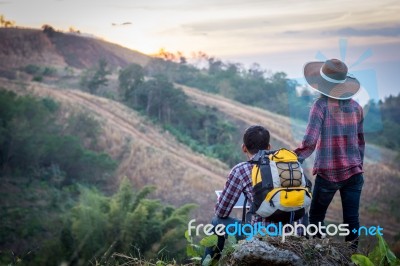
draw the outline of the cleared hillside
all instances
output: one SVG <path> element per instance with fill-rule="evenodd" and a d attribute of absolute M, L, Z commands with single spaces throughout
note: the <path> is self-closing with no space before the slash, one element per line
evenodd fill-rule
<path fill-rule="evenodd" d="M 138 188 L 147 185 L 155 185 L 157 189 L 154 196 L 177 206 L 187 203 L 195 203 L 199 205 L 199 209 L 195 211 L 195 217 L 204 217 L 207 221 L 212 214 L 216 198 L 214 190 L 223 188 L 228 170 L 227 166 L 217 161 L 198 154 L 195 154 L 185 146 L 179 143 L 169 134 L 158 128 L 130 109 L 119 103 L 92 95 L 76 90 L 60 90 L 54 87 L 41 84 L 22 84 L 0 79 L 1 86 L 19 93 L 30 93 L 42 97 L 51 97 L 63 104 L 66 118 L 74 110 L 78 109 L 86 111 L 98 118 L 102 125 L 103 133 L 98 144 L 98 148 L 108 153 L 115 159 L 122 161 L 117 171 L 117 180 L 125 176 L 133 181 L 133 185 Z"/>
<path fill-rule="evenodd" d="M 306 128 L 306 123 L 303 121 L 297 120 L 262 109 L 243 104 L 233 100 L 228 99 L 222 96 L 205 92 L 197 89 L 182 85 L 175 84 L 180 88 L 197 104 L 214 107 L 228 116 L 235 120 L 241 121 L 247 125 L 256 124 L 260 124 L 266 126 L 271 132 L 271 138 L 281 145 L 293 149 L 297 147 L 301 141 Z M 383 162 L 387 162 L 379 166 L 388 169 L 392 169 L 393 167 L 387 163 L 393 163 L 396 156 L 396 152 L 371 144 L 367 143 L 365 158 L 366 162 L 370 163 Z M 382 158 L 390 158 L 385 160 Z"/>
<path fill-rule="evenodd" d="M 12 28 L 0 28 L 0 69 L 7 69 L 24 67 L 29 64 L 41 65 L 45 65 L 62 68 L 66 66 L 79 69 L 91 67 L 97 64 L 99 59 L 106 59 L 110 67 L 123 67 L 133 62 L 144 65 L 150 60 L 149 56 L 140 53 L 99 39 L 84 37 L 77 34 L 70 34 L 59 32 L 46 33 L 41 30 L 34 29 Z"/>

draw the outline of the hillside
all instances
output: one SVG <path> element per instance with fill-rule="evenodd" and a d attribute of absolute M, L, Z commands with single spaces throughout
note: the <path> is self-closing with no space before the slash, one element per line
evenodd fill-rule
<path fill-rule="evenodd" d="M 266 125 L 271 132 L 272 141 L 274 141 L 279 144 L 294 149 L 300 143 L 306 128 L 306 123 L 303 121 L 294 119 L 265 110 L 259 108 L 246 105 L 240 103 L 215 94 L 208 93 L 186 86 L 177 84 L 177 87 L 181 88 L 191 99 L 194 102 L 201 105 L 205 105 L 215 107 L 220 111 L 231 117 L 232 119 L 240 121 L 246 125 L 257 124 Z M 393 168 L 387 164 L 393 164 L 395 161 L 396 153 L 394 151 L 371 144 L 367 142 L 366 147 L 367 151 L 365 157 L 366 162 L 371 164 L 383 161 L 383 158 L 394 158 L 386 162 L 386 165 L 382 165 L 383 168 L 389 169 Z"/>
<path fill-rule="evenodd" d="M 130 178 L 135 186 L 140 187 L 144 185 L 153 184 L 158 187 L 155 197 L 159 198 L 176 205 L 192 202 L 200 205 L 194 216 L 201 218 L 210 217 L 215 199 L 214 190 L 222 188 L 228 171 L 228 166 L 194 153 L 178 142 L 168 133 L 164 132 L 129 108 L 114 101 L 92 95 L 76 90 L 60 90 L 55 87 L 42 84 L 21 85 L 1 78 L 1 83 L 6 87 L 21 93 L 29 92 L 41 96 L 49 96 L 61 102 L 69 108 L 78 108 L 94 114 L 103 124 L 104 133 L 98 146 L 122 162 L 118 170 L 118 177 L 126 176 Z M 184 91 L 194 102 L 215 107 L 241 125 L 242 129 L 252 124 L 262 124 L 267 126 L 276 142 L 292 148 L 296 146 L 296 142 L 293 136 L 293 132 L 299 133 L 304 129 L 304 125 L 292 125 L 288 118 L 257 108 L 250 107 L 215 95 L 202 92 L 192 88 L 181 86 Z M 380 179 L 366 178 L 363 194 L 362 224 L 371 225 L 379 224 L 385 228 L 385 232 L 392 236 L 396 234 L 397 219 L 389 213 L 392 207 L 382 201 L 391 195 L 396 195 L 397 189 L 388 190 L 389 187 L 397 187 L 399 180 L 390 177 L 400 176 L 399 171 L 383 164 L 373 163 L 372 154 L 367 154 L 366 177 L 380 174 Z M 338 194 L 327 214 L 327 220 L 341 222 L 341 202 Z M 390 155 L 390 151 L 380 150 Z M 379 148 L 371 146 L 369 150 Z M 376 209 L 385 206 L 381 211 Z"/>
<path fill-rule="evenodd" d="M 121 162 L 118 172 L 118 178 L 126 176 L 132 180 L 135 186 L 140 187 L 146 184 L 153 184 L 158 187 L 155 197 L 176 205 L 193 202 L 200 206 L 195 213 L 196 217 L 208 220 L 211 215 L 215 197 L 214 190 L 222 188 L 229 170 L 227 166 L 217 161 L 195 153 L 182 144 L 176 141 L 174 137 L 131 109 L 115 101 L 68 88 L 63 87 L 55 82 L 51 85 L 40 83 L 13 81 L 6 79 L 0 79 L 1 87 L 23 93 L 31 93 L 41 96 L 50 96 L 63 103 L 70 110 L 78 108 L 95 115 L 103 125 L 104 133 L 98 146 Z M 137 52 L 99 40 L 55 32 L 52 36 L 38 30 L 0 28 L 0 70 L 16 69 L 31 64 L 82 69 L 95 65 L 101 57 L 105 58 L 111 67 L 123 67 L 132 62 L 144 65 L 152 58 Z M 400 169 L 395 163 L 395 152 L 372 145 L 367 145 L 365 168 L 365 183 L 362 196 L 361 225 L 381 225 L 387 235 L 394 236 L 399 234 L 398 226 L 400 217 L 398 196 L 400 192 Z M 297 146 L 305 128 L 305 123 L 267 111 L 238 103 L 220 96 L 177 84 L 195 104 L 214 107 L 241 130 L 251 124 L 263 124 L 271 131 L 274 144 L 293 148 Z M 340 199 L 336 197 L 328 212 L 328 221 L 340 222 L 342 217 Z M 116 91 L 117 79 L 115 74 L 110 82 L 110 91 Z M 312 160 L 308 160 L 306 167 L 309 172 Z"/>
<path fill-rule="evenodd" d="M 59 68 L 69 67 L 81 69 L 94 66 L 100 58 L 107 60 L 108 64 L 113 67 L 123 67 L 132 62 L 144 65 L 149 61 L 150 57 L 135 51 L 98 39 L 83 37 L 76 34 L 70 34 L 58 32 L 45 32 L 36 29 L 0 28 L 0 69 L 20 68 L 30 64 L 41 65 L 47 65 Z"/>
<path fill-rule="evenodd" d="M 68 111 L 79 109 L 94 115 L 101 122 L 104 132 L 98 144 L 98 149 L 108 152 L 113 158 L 122 161 L 116 173 L 118 178 L 125 176 L 132 180 L 134 186 L 139 188 L 145 185 L 155 185 L 157 189 L 154 196 L 177 206 L 186 203 L 195 203 L 200 206 L 195 212 L 195 217 L 211 217 L 216 198 L 214 191 L 223 187 L 228 170 L 226 165 L 201 155 L 195 154 L 186 147 L 178 142 L 169 134 L 158 128 L 130 109 L 119 103 L 92 95 L 76 90 L 62 90 L 42 84 L 22 84 L 0 79 L 2 87 L 24 94 L 29 93 L 42 97 L 50 97 L 62 103 Z"/>

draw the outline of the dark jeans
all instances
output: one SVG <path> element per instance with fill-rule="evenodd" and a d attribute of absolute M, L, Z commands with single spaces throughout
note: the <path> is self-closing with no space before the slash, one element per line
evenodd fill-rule
<path fill-rule="evenodd" d="M 208 255 L 210 255 L 212 259 L 215 255 L 217 259 L 220 257 L 220 254 L 224 247 L 225 241 L 225 237 L 227 237 L 227 235 L 223 236 L 218 236 L 218 240 L 217 245 L 216 247 L 207 247 L 205 250 L 205 254 L 203 258 L 203 260 Z M 216 216 L 212 219 L 211 223 L 214 227 L 218 225 L 219 224 L 225 224 L 223 225 L 227 226 L 230 224 L 239 223 L 240 225 L 241 221 L 235 218 L 230 217 L 222 218 Z"/>
<path fill-rule="evenodd" d="M 343 223 L 349 225 L 350 234 L 344 238 L 347 241 L 354 241 L 352 247 L 357 249 L 358 243 L 358 234 L 351 231 L 355 228 L 358 232 L 359 226 L 359 207 L 361 192 L 364 181 L 363 174 L 356 174 L 348 179 L 340 182 L 331 182 L 317 175 L 315 183 L 309 217 L 310 224 L 318 225 L 319 221 L 323 224 L 328 207 L 332 200 L 337 190 L 339 190 L 341 195 L 343 214 Z"/>

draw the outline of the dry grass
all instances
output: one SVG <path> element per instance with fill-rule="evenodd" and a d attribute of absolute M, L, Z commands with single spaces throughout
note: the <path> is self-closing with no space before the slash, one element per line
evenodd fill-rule
<path fill-rule="evenodd" d="M 184 266 L 194 266 L 199 264 L 190 263 L 186 264 L 178 264 L 176 261 L 166 262 L 160 260 L 152 261 L 147 260 L 143 258 L 136 258 L 129 255 L 119 254 L 121 253 L 115 253 L 112 255 L 112 259 L 113 258 L 119 261 L 119 262 L 114 265 L 122 266 L 179 266 L 177 265 Z M 106 264 L 108 265 L 112 265 L 114 264 Z"/>
<path fill-rule="evenodd" d="M 50 65 L 55 66 L 66 66 L 64 59 L 58 54 L 55 48 L 45 34 L 38 30 L 15 28 L 0 28 L 0 68 L 10 69 L 16 67 L 26 66 L 28 64 Z"/>
<path fill-rule="evenodd" d="M 330 238 L 321 239 L 317 238 L 312 238 L 308 239 L 304 237 L 289 236 L 284 243 L 279 237 L 266 237 L 261 239 L 276 247 L 285 250 L 289 250 L 296 254 L 308 265 L 351 265 L 351 255 L 355 252 L 350 247 L 350 245 L 338 240 Z"/>
<path fill-rule="evenodd" d="M 308 239 L 303 237 L 289 236 L 283 244 L 280 237 L 268 237 L 260 238 L 260 240 L 267 242 L 271 245 L 283 250 L 288 250 L 299 256 L 305 264 L 303 265 L 352 265 L 351 260 L 351 256 L 354 252 L 347 243 L 346 245 L 341 241 L 334 239 L 327 238 L 323 239 Z M 106 265 L 146 266 L 154 266 L 158 265 L 171 266 L 179 265 L 184 266 L 193 266 L 199 264 L 193 263 L 189 263 L 179 264 L 175 261 L 171 261 L 167 262 L 162 260 L 148 260 L 141 256 L 140 251 L 136 251 L 137 255 L 115 253 L 111 255 L 111 258 L 107 259 Z M 225 257 L 221 258 L 221 263 L 230 261 L 230 256 L 233 254 L 231 253 Z M 100 263 L 93 263 L 93 265 L 105 265 Z M 243 240 L 238 243 L 242 243 Z"/>
<path fill-rule="evenodd" d="M 148 64 L 151 58 L 150 56 L 140 53 L 140 52 L 129 49 L 116 44 L 110 43 L 104 41 L 98 40 L 99 45 L 100 45 L 106 50 L 112 53 L 117 55 L 122 58 L 123 58 L 128 62 L 136 63 L 141 65 L 144 66 Z"/>
<path fill-rule="evenodd" d="M 253 107 L 248 106 L 225 98 L 221 96 L 204 92 L 182 85 L 176 85 L 179 87 L 197 104 L 215 107 L 221 112 L 234 119 L 242 122 L 248 125 L 258 124 L 266 126 L 271 133 L 271 137 L 287 147 L 291 148 L 295 147 L 294 142 L 294 137 L 292 133 L 292 121 L 288 118 L 268 111 Z"/>
<path fill-rule="evenodd" d="M 145 66 L 149 62 L 151 57 L 136 51 L 98 39 L 64 33 L 58 33 L 50 38 L 40 29 L 14 28 L 0 28 L 0 68 L 8 69 L 13 68 L 23 67 L 29 64 L 42 65 L 49 65 L 63 68 L 67 66 L 79 68 L 86 68 L 91 67 L 97 64 L 99 58 L 105 58 L 113 68 L 123 67 L 131 63 L 137 63 Z"/>
<path fill-rule="evenodd" d="M 88 112 L 102 123 L 102 133 L 97 145 L 97 150 L 103 150 L 121 162 L 116 174 L 117 179 L 126 176 L 132 180 L 134 186 L 139 188 L 145 185 L 156 185 L 158 189 L 153 197 L 159 198 L 167 203 L 177 206 L 187 203 L 197 203 L 200 208 L 194 212 L 195 218 L 204 221 L 208 221 L 212 215 L 213 209 L 216 199 L 214 190 L 223 188 L 228 169 L 226 165 L 218 161 L 193 152 L 187 147 L 177 142 L 174 137 L 149 122 L 132 110 L 119 103 L 103 98 L 96 97 L 77 90 L 62 90 L 43 84 L 21 84 L 1 79 L 3 86 L 22 94 L 30 93 L 42 97 L 51 97 L 62 103 L 65 118 L 74 110 Z"/>
<path fill-rule="evenodd" d="M 20 93 L 33 93 L 42 97 L 49 96 L 63 103 L 66 118 L 74 109 L 89 112 L 95 116 L 103 126 L 103 133 L 98 142 L 98 149 L 106 151 L 114 158 L 122 161 L 117 173 L 118 177 L 127 176 L 132 180 L 135 186 L 140 187 L 146 184 L 155 184 L 158 188 L 155 196 L 175 205 L 179 205 L 190 202 L 198 203 L 200 207 L 196 212 L 196 219 L 208 220 L 212 213 L 213 206 L 216 200 L 214 190 L 222 188 L 225 182 L 225 177 L 229 170 L 227 166 L 218 161 L 193 152 L 183 144 L 177 142 L 174 137 L 124 105 L 108 99 L 98 97 L 76 90 L 60 90 L 54 87 L 41 84 L 25 84 L 1 79 L 2 86 Z M 365 165 L 365 182 L 362 194 L 360 216 L 362 225 L 379 225 L 385 228 L 385 234 L 391 237 L 398 233 L 399 220 L 393 214 L 393 206 L 388 201 L 397 199 L 399 193 L 400 171 L 389 164 L 379 163 L 372 163 L 377 154 L 366 154 L 367 158 Z M 217 107 L 220 112 L 224 112 L 235 121 L 240 121 L 244 126 L 255 123 L 267 125 L 273 136 L 277 135 L 285 139 L 287 146 L 292 147 L 296 145 L 293 136 L 291 121 L 287 118 L 263 110 L 242 105 L 215 95 L 204 93 L 191 88 L 184 87 L 184 91 L 198 103 Z M 343 217 L 339 192 L 327 212 L 327 220 L 333 222 L 341 222 Z M 374 147 L 373 151 L 380 151 L 380 158 L 393 158 L 391 151 Z M 371 211 L 371 206 L 376 206 L 377 211 Z"/>

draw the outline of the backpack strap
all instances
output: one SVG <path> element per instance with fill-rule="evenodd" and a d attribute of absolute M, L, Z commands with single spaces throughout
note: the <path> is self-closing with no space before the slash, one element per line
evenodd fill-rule
<path fill-rule="evenodd" d="M 246 214 L 247 200 L 248 200 L 246 196 L 245 195 L 244 205 L 243 203 L 242 218 L 242 224 L 245 224 L 246 220 L 245 222 L 246 218 Z"/>
<path fill-rule="evenodd" d="M 272 189 L 273 187 L 273 181 L 271 169 L 269 165 L 270 162 L 268 158 L 266 157 L 267 160 L 266 160 L 259 165 L 261 172 L 262 183 L 262 187 L 267 187 L 265 188 Z"/>
<path fill-rule="evenodd" d="M 270 151 L 266 150 L 260 150 L 252 159 L 248 161 L 249 163 L 257 165 L 259 167 L 259 171 L 261 171 L 262 185 L 262 186 L 272 190 L 273 187 L 273 182 L 271 170 L 270 165 L 269 167 L 270 161 L 268 155 L 272 154 L 276 152 L 275 150 Z M 245 199 L 243 207 L 242 216 L 242 223 L 245 223 L 246 217 L 246 208 L 248 199 L 245 194 Z M 251 201 L 249 213 L 253 214 L 255 213 L 252 202 Z"/>
<path fill-rule="evenodd" d="M 305 181 L 306 183 L 306 187 L 311 194 L 312 191 L 312 182 L 308 179 L 306 175 L 304 174 Z"/>
<path fill-rule="evenodd" d="M 250 199 L 249 200 L 245 194 L 244 193 L 245 198 L 242 211 L 242 224 L 245 224 L 246 223 L 247 213 L 253 214 L 255 213 L 253 209 L 253 205 Z M 249 201 L 250 203 L 250 207 L 249 212 L 246 212 L 247 206 L 247 202 Z"/>
<path fill-rule="evenodd" d="M 271 170 L 270 165 L 269 167 L 270 161 L 268 155 L 275 153 L 275 151 L 260 150 L 254 157 L 250 162 L 250 163 L 257 164 L 261 173 L 262 183 L 262 187 L 267 187 L 265 188 L 272 189 L 273 187 L 273 182 Z"/>
<path fill-rule="evenodd" d="M 311 193 L 312 191 L 312 183 L 304 173 L 303 173 L 305 180 L 306 185 L 305 185 L 309 192 Z M 303 163 L 304 160 L 300 160 L 300 157 L 298 160 L 300 164 L 304 164 Z"/>

